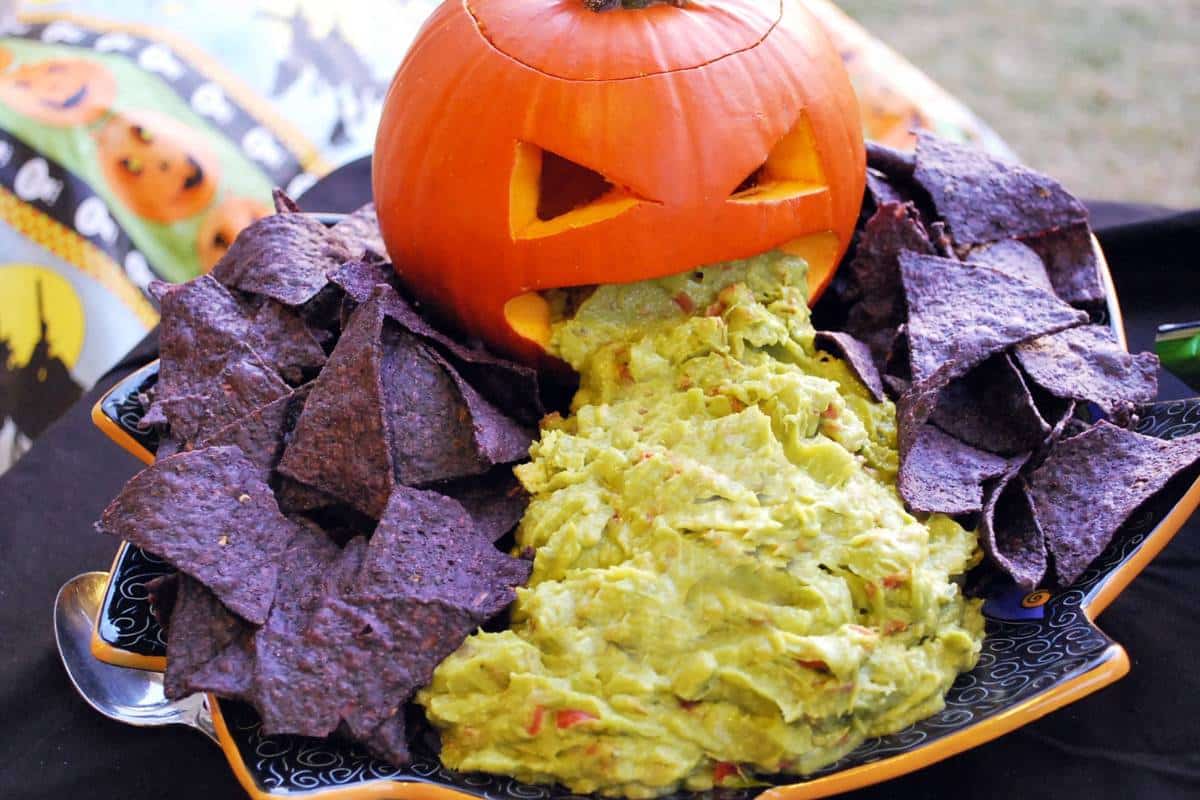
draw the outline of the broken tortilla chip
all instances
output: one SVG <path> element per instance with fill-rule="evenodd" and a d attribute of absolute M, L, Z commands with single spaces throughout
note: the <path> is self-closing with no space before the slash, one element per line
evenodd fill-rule
<path fill-rule="evenodd" d="M 1016 358 L 1028 376 L 1048 392 L 1059 398 L 1093 403 L 1118 424 L 1126 424 L 1136 405 L 1152 401 L 1157 394 L 1158 357 L 1152 353 L 1130 354 L 1121 347 L 1111 330 L 1104 326 L 1090 325 L 1066 330 L 1019 344 L 1015 349 Z"/>
<path fill-rule="evenodd" d="M 1200 434 L 1168 441 L 1145 436 L 1102 421 L 1081 434 L 1058 442 L 1045 461 L 1029 478 L 1030 495 L 1054 562 L 1059 582 L 1065 586 L 1075 582 L 1108 545 L 1116 532 L 1135 510 L 1159 491 L 1175 476 L 1200 460 Z"/>
<path fill-rule="evenodd" d="M 996 565 L 1011 577 L 1017 585 L 1027 590 L 1035 589 L 1044 577 L 1047 569 L 1047 554 L 1045 540 L 1023 480 L 1018 477 L 1018 473 L 1025 463 L 1025 459 L 1016 459 L 990 490 L 984 508 L 979 530 L 980 544 Z"/>
<path fill-rule="evenodd" d="M 1006 473 L 1012 466 L 1009 460 L 967 445 L 931 425 L 924 425 L 918 431 L 901 463 L 898 482 L 900 494 L 912 511 L 919 513 L 940 513 L 951 515 L 975 513 L 983 509 L 983 483 Z"/>
<path fill-rule="evenodd" d="M 978 448 L 1001 455 L 1012 455 L 1037 449 L 1050 434 L 1051 428 L 1039 413 L 1032 395 L 1021 374 L 1005 352 L 988 359 L 965 375 L 953 381 L 945 387 L 930 418 L 933 424 L 964 442 Z"/>

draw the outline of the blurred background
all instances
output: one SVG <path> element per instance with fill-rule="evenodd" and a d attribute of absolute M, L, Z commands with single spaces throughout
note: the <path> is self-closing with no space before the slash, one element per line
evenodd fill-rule
<path fill-rule="evenodd" d="M 840 7 L 970 107 L 1012 147 L 1024 162 L 1054 175 L 1076 193 L 1087 198 L 1139 201 L 1182 208 L 1200 206 L 1200 0 L 837 0 Z"/>
<path fill-rule="evenodd" d="M 298 195 L 338 168 L 370 154 L 386 88 L 413 36 L 439 0 L 20 0 L 0 0 L 0 473 L 157 322 L 157 307 L 145 291 L 151 280 L 184 281 L 212 268 L 245 226 L 270 212 L 273 185 Z M 804 0 L 831 33 L 857 88 L 867 136 L 897 147 L 912 146 L 914 126 L 1027 163 L 1052 175 L 1083 198 L 1135 201 L 1177 208 L 1200 208 L 1200 78 L 1196 77 L 1200 0 Z"/>

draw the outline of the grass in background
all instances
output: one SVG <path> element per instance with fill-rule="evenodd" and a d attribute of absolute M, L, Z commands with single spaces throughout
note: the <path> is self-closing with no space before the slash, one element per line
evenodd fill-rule
<path fill-rule="evenodd" d="M 1030 164 L 1055 176 L 1076 193 L 1089 198 L 1139 201 L 1183 208 L 1200 206 L 1200 0 L 840 0 L 840 6 L 977 112 Z"/>

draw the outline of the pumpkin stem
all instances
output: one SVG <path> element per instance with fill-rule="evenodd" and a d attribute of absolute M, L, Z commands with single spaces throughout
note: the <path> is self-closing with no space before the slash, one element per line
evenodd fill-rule
<path fill-rule="evenodd" d="M 585 7 L 594 12 L 602 12 L 620 8 L 629 10 L 640 9 L 659 4 L 665 4 L 677 7 L 683 7 L 688 0 L 583 0 Z"/>

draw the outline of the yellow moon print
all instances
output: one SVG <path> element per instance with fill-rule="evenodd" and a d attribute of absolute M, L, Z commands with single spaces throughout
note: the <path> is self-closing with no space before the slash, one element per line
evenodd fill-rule
<path fill-rule="evenodd" d="M 9 364 L 14 367 L 26 364 L 43 334 L 43 325 L 51 355 L 56 357 L 69 367 L 76 363 L 83 344 L 85 328 L 83 305 L 68 280 L 51 270 L 31 264 L 0 264 L 0 353 L 5 341 L 10 349 Z"/>

